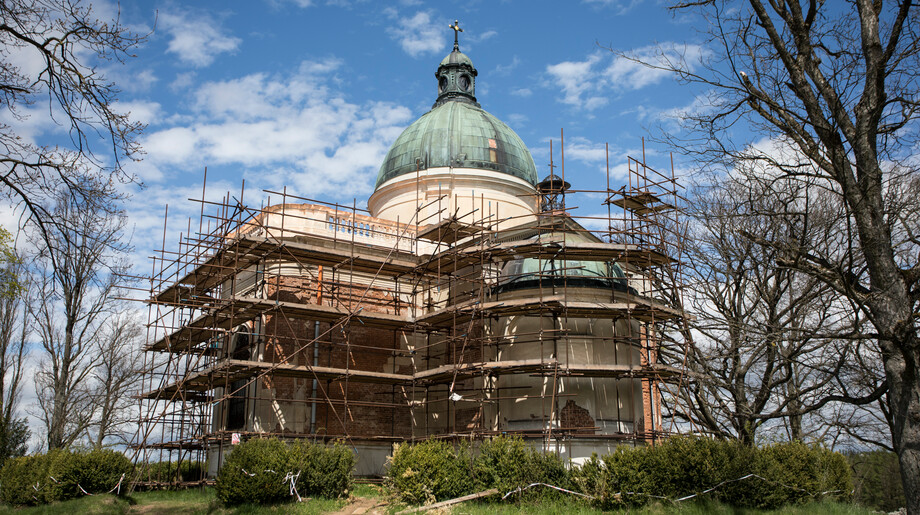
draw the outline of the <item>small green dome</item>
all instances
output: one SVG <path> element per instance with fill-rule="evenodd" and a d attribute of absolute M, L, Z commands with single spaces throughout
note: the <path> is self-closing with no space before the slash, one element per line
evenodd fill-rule
<path fill-rule="evenodd" d="M 449 54 L 441 61 L 440 66 L 465 64 L 471 68 L 473 68 L 473 64 L 471 60 L 467 55 L 463 53 L 458 50 L 454 50 Z"/>
<path fill-rule="evenodd" d="M 492 170 L 514 176 L 534 185 L 538 183 L 535 164 L 529 150 L 517 134 L 505 124 L 478 106 L 467 102 L 448 101 L 437 106 L 417 120 L 402 133 L 390 149 L 379 171 L 375 188 L 394 177 L 417 172 L 416 158 L 420 160 L 419 169 L 451 166 L 461 168 Z"/>
<path fill-rule="evenodd" d="M 621 266 L 615 261 L 573 260 L 526 257 L 507 261 L 501 270 L 500 279 L 492 291 L 498 293 L 524 289 L 548 287 L 573 287 L 610 289 L 637 294 L 636 290 L 629 286 L 628 280 Z M 556 242 L 560 244 L 596 241 L 581 233 L 551 232 L 529 238 L 530 241 L 539 241 L 543 243 Z"/>

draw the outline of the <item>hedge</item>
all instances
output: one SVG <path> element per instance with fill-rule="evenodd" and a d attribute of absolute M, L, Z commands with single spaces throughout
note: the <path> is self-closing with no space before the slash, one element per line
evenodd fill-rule
<path fill-rule="evenodd" d="M 476 486 L 473 479 L 468 449 L 466 446 L 455 447 L 452 443 L 440 440 L 430 440 L 417 444 L 396 444 L 392 455 L 389 460 L 385 484 L 396 496 L 399 500 L 408 504 L 428 504 L 461 496 L 472 492 Z"/>
<path fill-rule="evenodd" d="M 356 461 L 352 451 L 343 445 L 326 446 L 302 442 L 291 444 L 272 438 L 268 439 L 251 439 L 233 448 L 220 470 L 215 485 L 215 492 L 219 500 L 226 505 L 235 505 L 247 503 L 262 504 L 272 504 L 292 500 L 291 479 L 295 481 L 298 495 L 334 498 L 346 495 L 351 485 L 351 475 Z"/>
<path fill-rule="evenodd" d="M 900 508 L 906 506 L 906 498 L 904 493 L 898 457 L 895 453 L 888 451 L 870 451 L 851 454 L 847 456 L 853 471 L 855 488 L 854 493 L 854 501 L 863 506 L 886 513 L 896 511 Z"/>
<path fill-rule="evenodd" d="M 0 500 L 13 506 L 34 505 L 66 500 L 85 495 L 109 492 L 122 480 L 122 489 L 115 489 L 115 493 L 125 493 L 133 466 L 124 454 L 109 450 L 95 450 L 88 452 L 74 452 L 63 450 L 55 450 L 46 454 L 14 458 L 7 461 L 0 473 Z"/>
<path fill-rule="evenodd" d="M 650 446 L 621 446 L 604 457 L 593 456 L 580 467 L 567 468 L 557 456 L 536 451 L 519 438 L 501 437 L 483 443 L 474 459 L 467 447 L 437 440 L 395 446 L 385 481 L 395 497 L 408 504 L 428 504 L 495 487 L 503 494 L 532 483 L 545 483 L 590 495 L 598 507 L 608 509 L 643 506 L 656 497 L 672 501 L 698 493 L 701 501 L 713 500 L 741 508 L 773 509 L 824 498 L 849 502 L 852 489 L 850 469 L 844 456 L 819 446 L 796 443 L 785 443 L 756 448 L 746 447 L 736 442 L 694 437 L 673 437 Z M 561 495 L 552 490 L 533 489 L 527 495 Z M 702 493 L 715 486 L 712 492 Z"/>
<path fill-rule="evenodd" d="M 674 500 L 718 487 L 700 498 L 716 500 L 736 507 L 773 509 L 823 498 L 849 501 L 852 484 L 849 466 L 843 456 L 822 447 L 795 442 L 776 444 L 759 448 L 749 448 L 732 441 L 722 441 L 692 437 L 672 437 L 653 446 L 621 447 L 614 452 L 601 458 L 593 457 L 583 466 L 572 471 L 573 481 L 586 493 L 595 497 L 598 505 L 605 509 L 629 506 L 641 506 L 658 497 Z"/>

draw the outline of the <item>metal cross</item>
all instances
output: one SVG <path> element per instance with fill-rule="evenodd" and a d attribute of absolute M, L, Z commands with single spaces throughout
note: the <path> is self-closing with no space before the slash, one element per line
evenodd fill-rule
<path fill-rule="evenodd" d="M 456 19 L 453 25 L 449 25 L 449 28 L 453 29 L 455 31 L 455 35 L 454 50 L 459 50 L 458 37 L 459 32 L 463 32 L 463 30 L 459 25 L 459 21 L 457 20 Z"/>

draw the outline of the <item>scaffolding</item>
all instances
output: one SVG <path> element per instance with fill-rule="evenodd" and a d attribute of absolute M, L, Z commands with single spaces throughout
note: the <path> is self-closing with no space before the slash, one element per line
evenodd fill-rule
<path fill-rule="evenodd" d="M 145 463 L 209 462 L 213 473 L 227 449 L 245 437 L 272 435 L 289 439 L 342 440 L 356 448 L 432 438 L 477 440 L 500 434 L 516 434 L 538 443 L 548 452 L 577 441 L 652 442 L 677 430 L 662 415 L 662 395 L 679 400 L 687 348 L 681 298 L 682 200 L 675 176 L 646 166 L 644 144 L 642 160 L 629 158 L 627 184 L 612 190 L 608 160 L 606 189 L 552 191 L 541 212 L 516 220 L 502 217 L 483 201 L 472 213 L 448 212 L 446 195 L 416 200 L 416 216 L 403 222 L 378 219 L 362 209 L 269 190 L 266 204 L 254 209 L 228 193 L 220 202 L 206 201 L 206 173 L 195 231 L 191 219 L 174 252 L 166 250 L 166 214 L 163 241 L 150 275 L 148 334 L 138 416 L 135 461 Z M 591 418 L 576 401 L 579 388 L 605 386 L 617 396 L 602 408 L 606 416 Z M 607 215 L 581 216 L 565 199 L 600 198 Z M 195 477 L 141 475 L 137 484 L 206 482 L 207 469 Z M 611 359 L 598 360 L 587 355 L 603 344 L 612 350 Z M 516 419 L 509 415 L 515 405 L 531 406 L 529 415 Z M 565 184 L 565 165 L 560 160 L 561 181 Z M 417 219 L 432 208 L 436 216 Z"/>

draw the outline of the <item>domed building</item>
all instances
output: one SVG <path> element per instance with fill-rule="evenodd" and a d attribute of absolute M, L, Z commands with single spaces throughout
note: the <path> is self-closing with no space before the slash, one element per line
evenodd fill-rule
<path fill-rule="evenodd" d="M 453 51 L 443 59 L 435 73 L 438 95 L 432 109 L 409 126 L 397 139 L 388 152 L 378 174 L 374 192 L 368 200 L 369 210 L 374 217 L 415 223 L 416 209 L 421 223 L 453 216 L 462 221 L 487 220 L 506 226 L 525 222 L 538 208 L 536 191 L 537 173 L 532 156 L 520 137 L 508 126 L 482 108 L 475 98 L 475 80 L 478 73 L 469 57 L 459 51 L 459 45 L 455 43 Z M 479 212 L 484 205 L 489 207 L 489 213 Z"/>
<path fill-rule="evenodd" d="M 570 185 L 553 174 L 540 181 L 529 149 L 512 129 L 482 108 L 475 97 L 477 72 L 470 58 L 460 51 L 455 26 L 454 48 L 435 71 L 437 94 L 433 107 L 398 136 L 381 165 L 367 211 L 337 205 L 288 201 L 265 207 L 249 218 L 229 219 L 206 239 L 209 246 L 193 254 L 198 261 L 176 265 L 185 275 L 162 276 L 151 293 L 155 324 L 147 351 L 168 354 L 170 361 L 146 379 L 140 448 L 160 460 L 207 459 L 212 477 L 235 444 L 249 437 L 271 435 L 292 439 L 343 440 L 358 453 L 358 475 L 381 476 L 394 443 L 432 438 L 479 441 L 501 434 L 520 435 L 535 447 L 575 463 L 619 445 L 650 441 L 662 435 L 658 382 L 681 371 L 658 363 L 657 334 L 659 323 L 681 315 L 654 296 L 647 273 L 670 260 L 646 246 L 606 241 L 581 225 L 566 211 L 564 197 Z M 649 218 L 668 207 L 647 191 L 623 199 L 624 209 L 640 209 Z"/>

